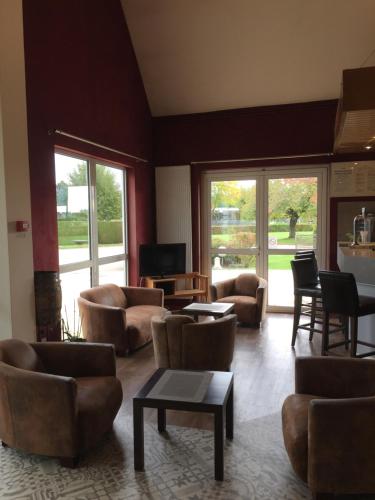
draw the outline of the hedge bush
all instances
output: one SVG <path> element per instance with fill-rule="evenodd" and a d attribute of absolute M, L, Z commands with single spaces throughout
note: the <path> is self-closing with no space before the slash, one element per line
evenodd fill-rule
<path fill-rule="evenodd" d="M 213 235 L 214 234 L 234 234 L 240 232 L 255 232 L 256 227 L 254 226 L 256 225 L 252 225 L 248 224 L 250 225 L 233 225 L 229 226 L 213 225 L 211 229 Z"/>
<path fill-rule="evenodd" d="M 122 221 L 118 220 L 114 220 L 110 221 L 98 221 L 98 239 L 100 244 L 117 244 L 122 242 Z"/>
<path fill-rule="evenodd" d="M 81 236 L 84 234 L 87 235 L 88 233 L 88 221 L 72 221 L 58 220 L 58 233 L 60 237 Z"/>
<path fill-rule="evenodd" d="M 122 221 L 118 220 L 113 220 L 109 221 L 98 221 L 98 238 L 99 244 L 117 244 L 122 242 Z M 74 237 L 82 238 L 82 235 L 88 235 L 88 221 L 74 221 L 58 220 L 58 230 L 60 238 L 72 237 L 74 242 Z"/>

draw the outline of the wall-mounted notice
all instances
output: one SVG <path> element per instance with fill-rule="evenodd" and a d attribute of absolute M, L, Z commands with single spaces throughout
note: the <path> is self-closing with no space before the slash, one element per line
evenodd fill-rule
<path fill-rule="evenodd" d="M 330 197 L 370 196 L 375 196 L 375 161 L 360 161 L 358 162 L 343 162 L 331 164 L 331 170 Z"/>

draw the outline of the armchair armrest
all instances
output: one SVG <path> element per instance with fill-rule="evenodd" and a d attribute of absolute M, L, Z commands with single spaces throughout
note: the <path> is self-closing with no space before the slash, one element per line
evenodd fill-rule
<path fill-rule="evenodd" d="M 126 313 L 125 309 L 118 307 L 108 306 L 91 302 L 81 297 L 77 298 L 82 324 L 83 335 L 89 342 L 110 343 L 115 345 L 116 349 L 126 352 L 128 348 L 128 338 L 124 334 L 126 327 Z"/>
<path fill-rule="evenodd" d="M 211 297 L 212 301 L 215 301 L 222 298 L 232 295 L 232 291 L 234 286 L 234 279 L 228 279 L 211 285 L 210 289 L 211 293 Z"/>
<path fill-rule="evenodd" d="M 308 421 L 308 483 L 310 488 L 316 492 L 353 493 L 370 493 L 375 491 L 375 477 L 373 473 L 375 465 L 375 428 L 374 424 L 375 414 L 375 397 L 365 398 L 314 400 L 310 402 Z"/>
<path fill-rule="evenodd" d="M 371 360 L 354 359 L 327 357 L 297 357 L 295 364 L 295 392 L 302 394 L 310 394 L 333 398 L 347 398 L 371 396 L 375 395 L 375 363 Z"/>
<path fill-rule="evenodd" d="M 24 370 L 0 362 L 0 379 L 2 379 L 2 396 L 6 398 L 10 416 L 4 420 L 9 424 L 9 428 L 5 423 L 5 433 L 2 437 L 7 444 L 36 453 L 59 457 L 70 456 L 76 456 L 78 452 L 78 436 L 76 436 L 76 418 L 77 414 L 76 399 L 77 388 L 75 380 L 71 378 Z"/>
<path fill-rule="evenodd" d="M 265 312 L 267 300 L 266 293 L 267 295 L 267 281 L 264 279 L 259 277 L 259 283 L 258 287 L 256 291 L 256 297 L 258 312 L 258 321 L 260 322 L 263 318 L 265 314 Z"/>
<path fill-rule="evenodd" d="M 77 343 L 49 342 L 47 343 L 35 343 L 31 344 L 34 349 L 42 361 L 45 368 L 48 373 L 58 375 L 75 377 L 96 376 L 116 376 L 115 354 L 113 345 L 109 344 Z"/>
<path fill-rule="evenodd" d="M 127 299 L 128 306 L 145 305 L 153 305 L 163 307 L 164 301 L 164 290 L 157 288 L 133 287 L 121 287 Z"/>

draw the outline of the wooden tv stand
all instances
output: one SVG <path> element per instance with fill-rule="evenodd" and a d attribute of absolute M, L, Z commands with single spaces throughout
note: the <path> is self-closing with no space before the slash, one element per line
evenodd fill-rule
<path fill-rule="evenodd" d="M 168 299 L 175 299 L 182 298 L 197 297 L 199 301 L 207 302 L 208 298 L 208 277 L 197 272 L 191 272 L 191 273 L 172 275 L 163 278 L 151 277 L 145 277 L 145 287 L 150 288 L 160 288 L 164 290 L 164 297 Z"/>

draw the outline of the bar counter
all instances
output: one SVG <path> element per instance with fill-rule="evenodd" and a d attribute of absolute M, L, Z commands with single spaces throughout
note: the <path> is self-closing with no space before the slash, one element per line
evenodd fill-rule
<path fill-rule="evenodd" d="M 375 297 L 375 243 L 364 244 L 353 246 L 349 243 L 339 242 L 337 248 L 337 263 L 340 271 L 353 273 L 356 279 L 359 294 Z M 375 344 L 375 315 L 370 315 L 359 318 L 358 327 L 358 336 L 359 340 L 370 342 Z M 358 345 L 357 353 L 363 353 L 371 349 L 364 346 Z"/>

